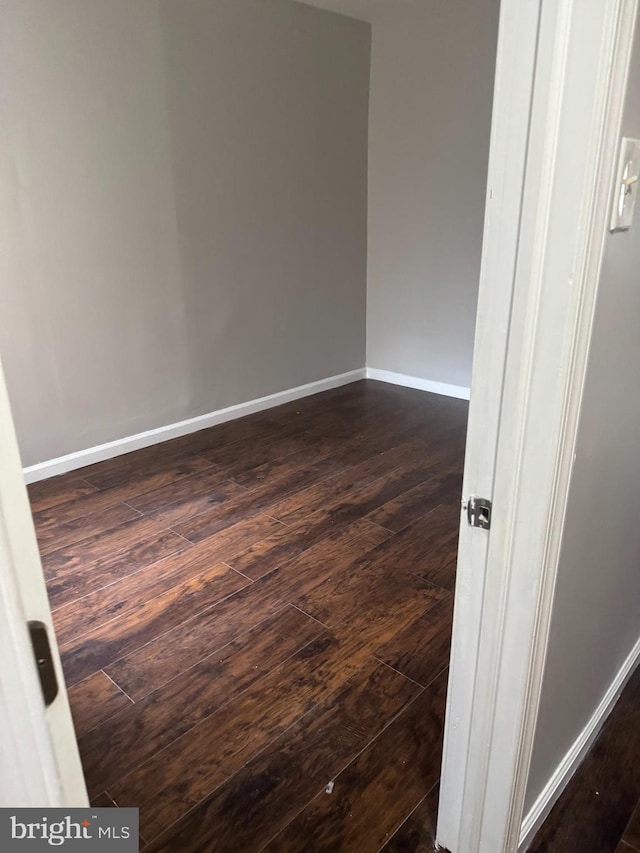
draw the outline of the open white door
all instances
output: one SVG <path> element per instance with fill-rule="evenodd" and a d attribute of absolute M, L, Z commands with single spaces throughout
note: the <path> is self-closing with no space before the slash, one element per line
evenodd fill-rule
<path fill-rule="evenodd" d="M 464 484 L 465 498 L 474 495 L 492 501 L 491 529 L 471 527 L 462 516 L 437 841 L 453 853 L 511 853 L 526 845 L 533 827 L 523 826 L 522 813 L 537 714 L 564 517 L 574 455 L 574 450 L 636 13 L 637 0 L 502 0 L 497 62 L 484 241 Z"/>
<path fill-rule="evenodd" d="M 463 489 L 464 497 L 473 495 L 494 502 L 494 482 L 519 236 L 536 63 L 537 42 L 541 4 L 540 0 L 501 0 L 481 271 Z M 455 853 L 472 853 L 477 848 L 463 848 L 461 830 L 464 808 L 468 808 L 467 761 L 471 745 L 477 675 L 480 665 L 479 641 L 486 612 L 484 604 L 487 557 L 491 530 L 470 526 L 463 506 L 459 544 L 454 621 L 437 834 L 438 842 Z"/>
<path fill-rule="evenodd" d="M 88 800 L 53 627 L 41 564 L 32 521 L 3 373 L 0 364 L 0 648 L 2 652 L 2 675 L 0 679 L 0 807 L 87 806 Z M 28 628 L 31 620 L 46 625 L 58 687 L 57 697 L 46 708 Z"/>

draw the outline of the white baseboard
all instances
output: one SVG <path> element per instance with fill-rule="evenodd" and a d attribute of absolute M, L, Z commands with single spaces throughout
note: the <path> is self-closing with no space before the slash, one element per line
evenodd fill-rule
<path fill-rule="evenodd" d="M 59 475 L 104 460 L 181 436 L 314 394 L 367 378 L 461 399 L 469 399 L 470 389 L 383 370 L 365 367 L 219 410 L 112 441 L 29 466 L 22 469 L 27 484 Z"/>
<path fill-rule="evenodd" d="M 532 842 L 537 832 L 573 775 L 583 761 L 629 679 L 640 661 L 640 639 L 638 639 L 610 686 L 585 727 L 560 763 L 545 787 L 522 822 L 518 852 L 524 853 Z"/>
<path fill-rule="evenodd" d="M 436 381 L 423 379 L 389 371 L 370 367 L 366 367 L 366 377 L 370 379 L 376 380 L 446 396 L 468 400 L 470 399 L 470 387 L 453 385 Z"/>
<path fill-rule="evenodd" d="M 158 443 L 280 405 L 295 400 L 366 378 L 365 367 L 333 376 L 263 397 L 171 424 L 139 433 L 29 466 L 22 470 L 27 484 L 52 477 L 82 467 Z"/>

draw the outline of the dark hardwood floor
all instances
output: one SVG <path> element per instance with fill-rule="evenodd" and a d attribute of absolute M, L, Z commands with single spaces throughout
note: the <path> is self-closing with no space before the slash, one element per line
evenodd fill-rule
<path fill-rule="evenodd" d="M 142 845 L 148 851 L 426 851 L 432 850 L 444 713 L 467 403 L 367 380 L 79 470 L 29 487 L 32 506 L 89 792 L 95 805 L 139 806 Z"/>

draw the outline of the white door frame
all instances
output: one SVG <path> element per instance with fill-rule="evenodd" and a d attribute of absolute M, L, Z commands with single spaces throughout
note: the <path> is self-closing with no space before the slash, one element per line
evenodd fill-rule
<path fill-rule="evenodd" d="M 484 243 L 464 492 L 493 499 L 492 530 L 471 529 L 462 521 L 437 841 L 454 853 L 511 853 L 526 845 L 547 811 L 523 824 L 522 815 L 542 682 L 558 560 L 603 250 L 638 0 L 502 0 Z"/>
<path fill-rule="evenodd" d="M 87 806 L 88 800 L 46 591 L 3 373 L 0 364 L 0 648 L 2 652 L 2 675 L 0 682 L 0 807 Z M 45 707 L 27 626 L 30 620 L 43 622 L 47 627 L 60 692 L 49 708 Z"/>

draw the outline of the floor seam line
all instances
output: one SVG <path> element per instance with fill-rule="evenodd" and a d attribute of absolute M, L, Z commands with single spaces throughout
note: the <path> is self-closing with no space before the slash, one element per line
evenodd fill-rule
<path fill-rule="evenodd" d="M 424 685 L 421 683 L 410 677 L 374 654 L 374 659 L 397 674 L 403 678 L 419 687 L 421 690 L 427 688 L 425 687 L 429 685 Z"/>
<path fill-rule="evenodd" d="M 136 704 L 134 699 L 103 669 L 99 670 L 111 681 L 123 695 L 127 697 L 132 704 Z"/>

